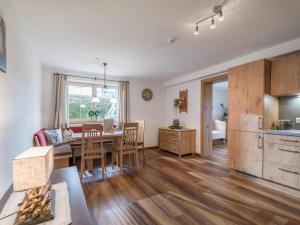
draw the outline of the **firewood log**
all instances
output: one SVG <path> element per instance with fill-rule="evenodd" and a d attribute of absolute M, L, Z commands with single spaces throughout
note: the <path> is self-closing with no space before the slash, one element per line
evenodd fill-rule
<path fill-rule="evenodd" d="M 42 210 L 41 208 L 37 208 L 33 211 L 32 215 L 32 219 L 37 218 L 40 214 Z"/>
<path fill-rule="evenodd" d="M 20 215 L 18 218 L 18 222 L 19 224 L 23 224 L 24 223 L 26 219 L 26 215 Z"/>
<path fill-rule="evenodd" d="M 22 211 L 26 208 L 29 201 L 25 199 L 24 200 L 19 209 L 19 211 Z"/>

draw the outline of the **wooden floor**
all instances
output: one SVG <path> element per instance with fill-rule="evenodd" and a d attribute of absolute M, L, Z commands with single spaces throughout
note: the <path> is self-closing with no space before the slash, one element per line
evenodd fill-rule
<path fill-rule="evenodd" d="M 225 141 L 219 140 L 215 140 L 212 145 L 212 158 L 211 160 L 218 162 L 224 165 L 227 165 L 228 161 L 227 144 L 223 142 Z"/>
<path fill-rule="evenodd" d="M 259 185 L 246 178 L 230 172 L 223 165 L 216 162 L 205 160 L 199 157 L 188 156 L 180 159 L 173 155 L 157 150 L 146 150 L 146 163 L 140 159 L 141 168 L 139 172 L 130 169 L 122 176 L 118 176 L 118 171 L 108 169 L 106 180 L 101 180 L 100 171 L 95 172 L 95 181 L 86 182 L 83 187 L 90 213 L 94 224 L 119 225 L 141 225 L 145 224 L 174 225 L 184 224 L 188 225 L 199 224 L 207 224 L 211 225 L 218 224 L 259 224 L 263 225 L 276 224 L 300 225 L 300 201 Z"/>

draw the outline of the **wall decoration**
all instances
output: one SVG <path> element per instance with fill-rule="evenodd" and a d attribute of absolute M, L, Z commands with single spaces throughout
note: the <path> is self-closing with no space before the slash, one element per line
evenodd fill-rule
<path fill-rule="evenodd" d="M 147 88 L 143 90 L 142 93 L 142 97 L 145 101 L 149 101 L 153 98 L 153 94 L 152 90 L 151 90 Z"/>
<path fill-rule="evenodd" d="M 188 113 L 188 90 L 181 90 L 179 93 L 179 99 L 175 99 L 174 102 L 174 107 L 178 107 L 179 109 L 179 113 L 184 112 Z"/>
<path fill-rule="evenodd" d="M 5 23 L 2 17 L 0 17 L 0 70 L 6 73 L 7 71 L 7 67 L 6 50 L 6 28 Z"/>

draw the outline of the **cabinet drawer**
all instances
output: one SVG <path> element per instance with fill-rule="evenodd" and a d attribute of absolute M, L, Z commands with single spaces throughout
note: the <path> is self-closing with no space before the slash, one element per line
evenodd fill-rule
<path fill-rule="evenodd" d="M 277 163 L 266 161 L 264 161 L 263 178 L 269 180 L 279 183 L 298 189 L 300 189 L 300 169 L 291 168 L 291 167 Z"/>
<path fill-rule="evenodd" d="M 177 137 L 178 136 L 178 132 L 171 130 L 164 129 L 160 129 L 159 132 L 159 134 L 165 134 L 171 136 Z"/>
<path fill-rule="evenodd" d="M 166 150 L 174 153 L 178 153 L 178 146 L 179 145 L 170 143 L 162 141 L 160 143 L 160 149 Z"/>
<path fill-rule="evenodd" d="M 277 143 L 265 143 L 264 146 L 264 160 L 276 163 L 280 163 L 291 167 L 300 168 L 300 147 L 294 146 L 275 144 Z"/>
<path fill-rule="evenodd" d="M 300 147 L 300 137 L 290 136 L 279 135 L 275 135 L 265 134 L 264 137 L 264 142 L 267 143 L 274 143 L 283 145 L 298 146 Z"/>
<path fill-rule="evenodd" d="M 159 135 L 159 139 L 162 141 L 176 144 L 178 139 L 178 137 L 171 134 L 162 133 Z"/>

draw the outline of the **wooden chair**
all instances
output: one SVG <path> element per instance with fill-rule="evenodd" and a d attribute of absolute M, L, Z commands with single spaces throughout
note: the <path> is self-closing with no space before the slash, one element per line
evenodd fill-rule
<path fill-rule="evenodd" d="M 134 122 L 138 123 L 138 137 L 137 141 L 138 149 L 142 149 L 143 153 L 143 158 L 145 162 L 145 156 L 144 139 L 145 124 L 145 120 L 137 120 Z"/>
<path fill-rule="evenodd" d="M 82 142 L 81 163 L 81 172 L 80 177 L 82 182 L 83 178 L 83 174 L 85 170 L 85 166 L 86 160 L 102 159 L 101 160 L 102 174 L 103 180 L 105 175 L 106 159 L 106 152 L 103 146 L 103 139 L 102 135 L 103 127 L 101 124 L 83 124 L 82 131 Z"/>
<path fill-rule="evenodd" d="M 116 159 L 117 165 L 120 157 L 120 173 L 122 176 L 123 172 L 123 168 L 124 156 L 127 155 L 130 157 L 131 154 L 134 155 L 134 159 L 136 168 L 137 170 L 139 169 L 138 160 L 137 138 L 138 137 L 138 123 L 125 123 L 123 127 L 123 132 L 122 139 L 120 145 L 121 146 L 115 146 L 112 153 L 112 168 L 114 165 L 114 159 Z"/>

